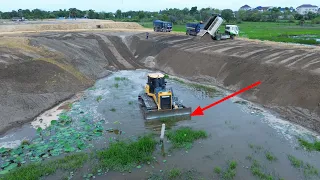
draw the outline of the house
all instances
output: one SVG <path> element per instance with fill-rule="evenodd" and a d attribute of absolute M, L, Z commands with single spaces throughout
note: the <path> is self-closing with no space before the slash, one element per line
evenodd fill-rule
<path fill-rule="evenodd" d="M 309 4 L 304 4 L 296 8 L 298 13 L 302 15 L 304 15 L 308 13 L 309 12 L 317 13 L 318 11 L 318 6 L 313 5 Z"/>
<path fill-rule="evenodd" d="M 239 8 L 241 9 L 238 10 L 245 10 L 243 11 L 251 10 L 251 7 L 247 5 L 245 5 Z"/>
<path fill-rule="evenodd" d="M 254 9 L 255 10 L 262 12 L 268 11 L 271 7 L 265 7 L 259 6 Z"/>

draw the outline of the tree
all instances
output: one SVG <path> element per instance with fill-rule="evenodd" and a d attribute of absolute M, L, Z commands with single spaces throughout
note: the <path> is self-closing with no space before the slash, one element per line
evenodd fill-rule
<path fill-rule="evenodd" d="M 138 14 L 138 16 L 140 20 L 144 18 L 145 17 L 145 13 L 143 11 L 139 11 Z"/>
<path fill-rule="evenodd" d="M 122 11 L 121 10 L 117 10 L 116 13 L 116 18 L 121 18 L 122 16 Z"/>
<path fill-rule="evenodd" d="M 303 19 L 303 15 L 297 13 L 297 14 L 294 15 L 294 18 L 297 20 L 302 20 Z"/>
<path fill-rule="evenodd" d="M 222 18 L 223 18 L 228 22 L 229 22 L 235 19 L 233 12 L 231 9 L 226 9 L 222 10 L 221 14 Z"/>
<path fill-rule="evenodd" d="M 75 18 L 77 17 L 77 9 L 75 8 L 71 8 L 70 7 L 69 12 L 70 17 Z"/>
<path fill-rule="evenodd" d="M 105 12 L 100 12 L 99 15 L 98 19 L 105 19 L 106 17 L 105 16 Z"/>
<path fill-rule="evenodd" d="M 192 7 L 190 11 L 190 14 L 193 15 L 196 13 L 197 13 L 197 6 L 193 7 Z"/>

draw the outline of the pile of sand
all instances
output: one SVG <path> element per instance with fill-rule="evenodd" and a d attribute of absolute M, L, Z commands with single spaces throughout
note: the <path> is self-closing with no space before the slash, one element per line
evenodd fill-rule
<path fill-rule="evenodd" d="M 8 25 L 1 25 L 0 28 L 0 32 L 26 32 L 53 31 L 66 30 L 93 29 L 143 29 L 143 27 L 137 23 L 131 22 L 120 22 L 98 21 L 92 21 L 90 22 L 71 23 L 67 23 L 39 24 L 30 24 Z M 97 27 L 100 26 L 99 28 Z"/>

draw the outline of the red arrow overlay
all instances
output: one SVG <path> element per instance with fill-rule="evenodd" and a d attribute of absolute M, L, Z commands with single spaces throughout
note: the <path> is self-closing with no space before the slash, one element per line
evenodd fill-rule
<path fill-rule="evenodd" d="M 204 111 L 220 103 L 221 103 L 226 100 L 231 98 L 248 90 L 254 87 L 259 85 L 260 84 L 262 83 L 259 81 L 255 83 L 240 90 L 219 100 L 203 108 L 202 109 L 199 105 L 197 108 L 191 115 L 192 116 L 202 116 L 204 115 L 203 111 Z"/>

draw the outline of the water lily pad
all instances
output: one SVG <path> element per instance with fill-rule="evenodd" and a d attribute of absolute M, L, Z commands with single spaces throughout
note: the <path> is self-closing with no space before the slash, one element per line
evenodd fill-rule
<path fill-rule="evenodd" d="M 10 165 L 10 162 L 6 162 L 0 166 L 2 167 L 0 168 L 4 168 Z"/>
<path fill-rule="evenodd" d="M 52 126 L 57 125 L 57 120 L 52 120 L 51 123 Z"/>
<path fill-rule="evenodd" d="M 17 163 L 13 163 L 11 164 L 4 169 L 5 170 L 9 171 L 17 167 L 19 165 Z"/>
<path fill-rule="evenodd" d="M 4 171 L 0 171 L 0 175 L 4 175 L 8 173 L 10 171 L 6 170 L 2 170 Z"/>

